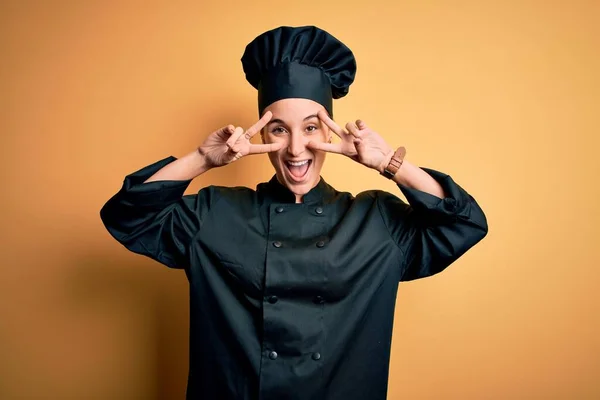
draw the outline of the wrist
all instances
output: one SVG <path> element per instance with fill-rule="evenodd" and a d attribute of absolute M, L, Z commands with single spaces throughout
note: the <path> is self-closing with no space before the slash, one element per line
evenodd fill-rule
<path fill-rule="evenodd" d="M 401 146 L 393 152 L 391 157 L 387 156 L 382 164 L 383 166 L 379 173 L 389 179 L 393 179 L 399 172 L 402 166 L 406 153 L 406 148 L 403 146 Z"/>
<path fill-rule="evenodd" d="M 189 164 L 193 170 L 193 174 L 197 176 L 202 174 L 211 169 L 212 167 L 208 161 L 206 155 L 199 149 L 188 154 L 190 158 L 189 160 Z"/>
<path fill-rule="evenodd" d="M 390 149 L 381 162 L 375 169 L 381 174 L 383 174 L 384 170 L 389 164 L 395 152 L 393 149 Z"/>

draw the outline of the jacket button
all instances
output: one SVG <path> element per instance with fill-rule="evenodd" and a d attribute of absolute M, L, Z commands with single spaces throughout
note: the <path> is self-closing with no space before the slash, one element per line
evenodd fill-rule
<path fill-rule="evenodd" d="M 316 244 L 316 246 L 320 248 L 324 247 L 325 243 L 324 241 L 318 241 Z"/>
<path fill-rule="evenodd" d="M 282 243 L 278 241 L 274 241 L 276 242 L 273 242 L 273 246 L 277 248 L 280 248 L 282 245 Z"/>
<path fill-rule="evenodd" d="M 319 295 L 318 295 L 313 298 L 313 302 L 316 304 L 321 304 L 325 303 L 325 301 L 323 297 Z"/>
<path fill-rule="evenodd" d="M 274 295 L 268 297 L 268 302 L 272 304 L 276 303 L 278 301 L 278 297 Z"/>
<path fill-rule="evenodd" d="M 321 357 L 320 353 L 318 352 L 316 352 L 312 354 L 312 359 L 315 360 L 319 360 Z"/>
<path fill-rule="evenodd" d="M 269 354 L 269 358 L 273 360 L 275 360 L 278 356 L 277 352 L 273 351 L 272 350 Z M 314 358 L 314 355 L 313 356 Z"/>
<path fill-rule="evenodd" d="M 322 214 L 323 212 L 323 208 L 321 207 L 317 207 L 315 210 L 316 213 L 318 214 Z"/>
<path fill-rule="evenodd" d="M 283 207 L 279 206 L 277 207 L 276 207 L 275 211 L 277 212 L 275 213 L 280 213 L 284 211 Z"/>

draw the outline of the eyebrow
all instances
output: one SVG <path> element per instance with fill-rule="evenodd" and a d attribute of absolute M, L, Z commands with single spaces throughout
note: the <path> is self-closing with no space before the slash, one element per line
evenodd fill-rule
<path fill-rule="evenodd" d="M 275 123 L 287 124 L 282 120 L 280 119 L 271 119 L 273 120 L 269 121 L 268 125 Z M 308 116 L 302 121 L 306 121 L 313 118 L 318 118 L 318 114 L 313 114 Z"/>

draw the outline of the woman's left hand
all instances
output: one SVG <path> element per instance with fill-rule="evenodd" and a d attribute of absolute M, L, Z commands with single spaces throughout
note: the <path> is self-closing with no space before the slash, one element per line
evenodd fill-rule
<path fill-rule="evenodd" d="M 380 135 L 371 129 L 362 120 L 357 120 L 355 124 L 351 123 L 346 124 L 346 130 L 342 129 L 329 117 L 325 111 L 321 111 L 317 114 L 321 121 L 327 125 L 341 139 L 341 143 L 326 143 L 310 141 L 307 145 L 308 148 L 345 155 L 350 158 L 366 166 L 377 170 L 381 172 L 393 154 L 393 150 Z"/>

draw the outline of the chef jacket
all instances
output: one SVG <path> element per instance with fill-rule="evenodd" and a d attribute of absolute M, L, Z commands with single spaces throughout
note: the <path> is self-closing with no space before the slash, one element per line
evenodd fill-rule
<path fill-rule="evenodd" d="M 101 218 L 108 232 L 127 249 L 155 260 L 169 267 L 184 269 L 189 283 L 190 319 L 189 366 L 186 399 L 246 400 L 382 400 L 386 398 L 395 301 L 399 282 L 431 276 L 445 269 L 487 234 L 487 220 L 477 202 L 448 175 L 423 167 L 443 188 L 447 197 L 443 199 L 418 190 L 398 185 L 409 204 L 383 190 L 369 190 L 356 195 L 336 190 L 323 179 L 296 204 L 294 195 L 274 177 L 256 188 L 208 186 L 193 194 L 184 194 L 191 180 L 142 182 L 176 158 L 168 157 L 126 176 L 122 188 L 101 208 Z"/>

